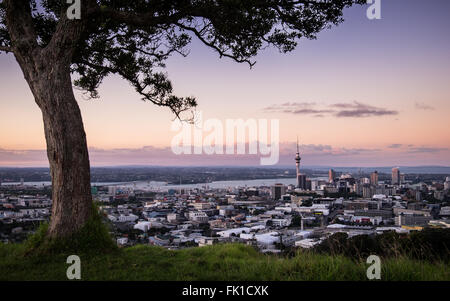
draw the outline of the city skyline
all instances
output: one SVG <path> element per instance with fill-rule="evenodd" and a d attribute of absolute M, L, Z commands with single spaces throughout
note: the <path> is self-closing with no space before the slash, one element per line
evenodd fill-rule
<path fill-rule="evenodd" d="M 301 136 L 305 155 L 303 165 L 356 166 L 406 166 L 437 165 L 450 166 L 450 129 L 446 118 L 450 112 L 450 86 L 450 37 L 445 33 L 450 24 L 447 15 L 450 4 L 440 0 L 441 5 L 428 6 L 422 1 L 399 1 L 383 2 L 382 20 L 371 21 L 366 18 L 365 7 L 354 7 L 345 11 L 345 22 L 339 26 L 320 33 L 317 41 L 302 40 L 297 50 L 287 55 L 282 55 L 271 49 L 261 53 L 254 68 L 225 59 L 219 60 L 217 55 L 194 41 L 188 57 L 174 56 L 168 61 L 167 70 L 178 96 L 195 95 L 206 118 L 263 118 L 280 120 L 280 165 L 290 165 L 297 135 Z M 170 140 L 176 134 L 169 130 L 173 116 L 168 110 L 144 103 L 128 84 L 115 77 L 109 77 L 100 88 L 100 100 L 85 101 L 81 92 L 76 92 L 83 117 L 93 166 L 139 164 L 179 165 L 186 162 L 193 165 L 257 165 L 258 161 L 250 156 L 175 156 L 170 149 Z M 3 114 L 0 123 L 0 166 L 47 166 L 42 117 L 12 55 L 1 54 L 0 79 L 4 86 L 0 110 Z"/>

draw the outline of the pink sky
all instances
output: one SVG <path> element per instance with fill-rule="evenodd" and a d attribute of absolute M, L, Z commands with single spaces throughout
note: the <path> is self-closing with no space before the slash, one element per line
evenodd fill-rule
<path fill-rule="evenodd" d="M 385 2 L 382 20 L 370 21 L 365 18 L 365 7 L 353 8 L 346 12 L 346 23 L 320 34 L 318 40 L 301 42 L 299 48 L 290 54 L 284 55 L 272 50 L 263 51 L 257 58 L 257 63 L 253 69 L 219 57 L 194 41 L 188 58 L 174 56 L 168 62 L 167 70 L 178 95 L 196 96 L 204 118 L 280 119 L 281 164 L 292 164 L 297 134 L 301 138 L 304 165 L 360 166 L 409 165 L 450 165 L 450 43 L 448 11 L 450 4 L 442 0 L 440 5 L 427 6 L 426 1 L 399 1 Z M 144 103 L 126 82 L 116 77 L 108 77 L 100 87 L 100 100 L 85 101 L 81 92 L 76 92 L 84 120 L 93 165 L 112 165 L 135 164 L 169 165 L 252 164 L 255 158 L 218 156 L 174 156 L 169 148 L 174 132 L 169 131 L 173 117 L 168 110 Z M 45 143 L 41 114 L 12 55 L 0 54 L 0 113 L 0 166 L 46 166 Z"/>

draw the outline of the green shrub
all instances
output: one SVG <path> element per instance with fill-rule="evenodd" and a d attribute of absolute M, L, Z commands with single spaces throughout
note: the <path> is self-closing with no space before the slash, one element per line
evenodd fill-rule
<path fill-rule="evenodd" d="M 377 255 L 386 258 L 396 258 L 405 257 L 413 259 L 432 261 L 450 261 L 450 229 L 443 229 L 427 228 L 422 231 L 412 233 L 408 235 L 404 234 L 399 234 L 393 231 L 388 232 L 378 235 L 360 235 L 349 238 L 346 233 L 337 233 L 324 240 L 321 244 L 315 247 L 314 251 L 322 254 L 343 255 L 356 260 L 364 259 L 371 255 Z"/>
<path fill-rule="evenodd" d="M 31 255 L 33 254 L 40 255 L 62 253 L 76 253 L 74 254 L 85 253 L 108 252 L 117 250 L 117 247 L 109 232 L 108 228 L 98 211 L 97 207 L 93 206 L 93 212 L 89 220 L 80 230 L 70 236 L 57 239 L 49 238 L 47 234 L 48 228 L 48 223 L 41 224 L 37 231 L 26 240 L 24 244 L 26 250 L 26 254 Z"/>

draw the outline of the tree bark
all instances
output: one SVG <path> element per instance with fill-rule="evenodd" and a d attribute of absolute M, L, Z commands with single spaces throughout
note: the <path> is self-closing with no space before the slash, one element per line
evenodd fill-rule
<path fill-rule="evenodd" d="M 47 146 L 47 154 L 50 166 L 52 181 L 52 214 L 48 234 L 50 238 L 57 238 L 66 237 L 74 233 L 84 225 L 92 214 L 92 202 L 90 180 L 90 167 L 87 143 L 80 110 L 73 93 L 69 67 L 64 64 L 55 64 L 45 72 L 45 76 L 38 76 L 40 80 L 29 82 L 37 103 L 42 112 Z"/>
<path fill-rule="evenodd" d="M 6 21 L 11 40 L 11 47 L 37 103 L 42 112 L 44 124 L 48 158 L 50 166 L 52 181 L 52 214 L 48 234 L 49 238 L 60 238 L 69 236 L 79 230 L 88 220 L 92 213 L 92 200 L 90 186 L 90 168 L 87 144 L 81 114 L 73 92 L 70 69 L 71 62 L 77 43 L 89 21 L 87 18 L 73 21 L 67 19 L 64 11 L 62 11 L 61 18 L 50 42 L 46 47 L 40 47 L 37 42 L 37 36 L 34 28 L 29 0 L 5 0 L 6 8 Z M 95 1 L 85 1 L 82 7 L 84 15 L 89 6 L 95 5 Z"/>

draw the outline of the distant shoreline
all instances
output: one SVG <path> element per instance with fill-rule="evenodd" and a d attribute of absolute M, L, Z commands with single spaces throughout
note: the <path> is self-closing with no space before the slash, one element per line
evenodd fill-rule
<path fill-rule="evenodd" d="M 184 188 L 200 188 L 206 186 L 213 188 L 244 186 L 261 186 L 274 184 L 279 182 L 287 185 L 295 183 L 296 178 L 278 178 L 274 179 L 259 179 L 239 180 L 217 181 L 206 183 L 177 184 L 173 184 L 165 182 L 155 181 L 140 181 L 118 182 L 111 183 L 105 182 L 106 183 L 98 182 L 92 182 L 90 186 L 96 187 L 105 186 L 109 186 L 132 187 L 136 184 L 136 189 L 142 189 L 138 187 L 155 188 L 177 189 Z M 50 186 L 52 182 L 46 181 L 36 182 L 23 182 L 23 186 L 36 187 Z M 8 183 L 2 183 L 1 186 L 17 186 L 22 184 L 19 182 L 12 182 Z"/>

